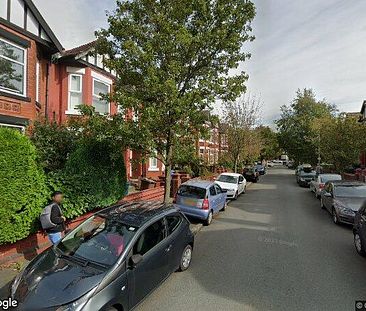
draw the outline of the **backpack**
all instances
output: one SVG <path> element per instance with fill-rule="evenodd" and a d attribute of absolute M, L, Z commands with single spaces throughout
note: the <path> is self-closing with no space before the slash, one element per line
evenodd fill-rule
<path fill-rule="evenodd" d="M 57 226 L 57 224 L 54 224 L 51 220 L 51 214 L 52 208 L 55 204 L 56 203 L 51 203 L 44 208 L 40 216 L 40 219 L 41 225 L 44 230 L 51 229 Z"/>

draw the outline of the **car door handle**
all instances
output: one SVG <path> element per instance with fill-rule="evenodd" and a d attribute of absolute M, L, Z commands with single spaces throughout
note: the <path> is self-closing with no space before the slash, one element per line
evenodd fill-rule
<path fill-rule="evenodd" d="M 169 245 L 165 250 L 166 252 L 170 252 L 170 251 L 172 247 L 172 245 Z"/>

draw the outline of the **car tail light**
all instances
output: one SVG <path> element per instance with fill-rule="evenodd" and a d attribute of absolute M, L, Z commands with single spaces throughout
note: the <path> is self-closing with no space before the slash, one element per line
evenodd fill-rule
<path fill-rule="evenodd" d="M 323 189 L 325 184 L 321 183 L 320 185 L 319 183 L 319 188 L 322 189 Z"/>
<path fill-rule="evenodd" d="M 206 197 L 203 201 L 202 208 L 204 210 L 209 210 L 209 201 Z"/>

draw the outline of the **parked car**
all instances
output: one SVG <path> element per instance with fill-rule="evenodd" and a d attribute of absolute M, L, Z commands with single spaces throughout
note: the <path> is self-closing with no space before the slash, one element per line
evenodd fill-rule
<path fill-rule="evenodd" d="M 355 213 L 358 211 L 362 204 L 366 199 L 366 183 L 355 181 L 328 181 L 325 185 L 321 193 L 320 203 L 321 207 L 327 209 L 331 213 L 334 223 L 345 223 L 352 224 L 354 223 Z"/>
<path fill-rule="evenodd" d="M 182 213 L 172 206 L 166 206 L 161 203 L 125 203 L 104 209 L 96 213 L 69 233 L 57 244 L 35 257 L 14 280 L 11 287 L 11 297 L 18 302 L 17 310 L 36 311 L 56 310 L 60 311 L 73 310 L 130 310 L 172 273 L 178 269 L 184 271 L 190 266 L 194 241 L 194 237 L 190 229 L 190 223 Z"/>
<path fill-rule="evenodd" d="M 257 164 L 255 167 L 257 170 L 259 174 L 260 175 L 264 175 L 266 174 L 266 170 L 265 166 L 264 166 L 261 164 Z"/>
<path fill-rule="evenodd" d="M 273 161 L 268 161 L 267 164 L 268 167 L 273 167 L 274 165 Z"/>
<path fill-rule="evenodd" d="M 300 165 L 296 168 L 295 173 L 297 183 L 299 183 L 300 176 L 301 172 L 311 173 L 313 170 L 311 165 L 309 164 L 304 164 Z"/>
<path fill-rule="evenodd" d="M 251 182 L 256 183 L 259 181 L 259 174 L 258 170 L 254 167 L 245 167 L 243 171 L 243 175 L 246 180 Z"/>
<path fill-rule="evenodd" d="M 310 183 L 310 191 L 314 192 L 315 196 L 315 197 L 319 199 L 320 197 L 321 190 L 323 189 L 326 182 L 329 181 L 342 180 L 342 176 L 338 174 L 320 174 L 316 176 L 315 177 Z"/>
<path fill-rule="evenodd" d="M 227 195 L 226 190 L 222 190 L 220 186 L 211 181 L 192 179 L 182 184 L 178 190 L 175 201 L 176 207 L 178 207 L 184 214 L 204 221 L 205 225 L 211 224 L 213 216 L 221 210 L 225 210 L 227 205 Z"/>
<path fill-rule="evenodd" d="M 366 256 L 366 200 L 361 207 L 358 212 L 356 212 L 353 229 L 354 239 L 354 243 L 356 250 L 360 255 L 365 256 Z"/>
<path fill-rule="evenodd" d="M 227 192 L 227 198 L 230 199 L 237 199 L 239 195 L 246 192 L 246 189 L 247 181 L 242 174 L 234 173 L 221 173 L 217 178 L 215 182 L 218 185 Z"/>
<path fill-rule="evenodd" d="M 301 170 L 297 176 L 297 181 L 300 187 L 308 187 L 310 186 L 310 182 L 316 177 L 316 172 L 314 171 L 307 172 L 303 170 Z"/>

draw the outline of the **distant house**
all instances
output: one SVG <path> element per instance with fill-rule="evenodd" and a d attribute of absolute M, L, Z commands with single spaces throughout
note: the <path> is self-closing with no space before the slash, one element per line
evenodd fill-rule
<path fill-rule="evenodd" d="M 365 99 L 362 105 L 360 113 L 360 117 L 359 122 L 366 123 L 366 101 Z"/>
<path fill-rule="evenodd" d="M 50 91 L 50 78 L 49 71 L 52 66 L 51 59 L 53 54 L 63 50 L 62 46 L 31 0 L 10 0 L 6 1 L 0 1 L 0 126 L 12 127 L 23 130 L 29 122 L 36 119 L 38 115 L 47 113 Z"/>

